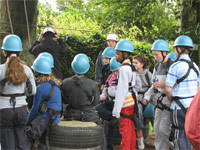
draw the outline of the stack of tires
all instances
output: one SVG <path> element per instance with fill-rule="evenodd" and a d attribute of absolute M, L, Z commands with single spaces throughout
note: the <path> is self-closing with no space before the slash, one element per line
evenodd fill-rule
<path fill-rule="evenodd" d="M 52 128 L 49 135 L 49 145 L 50 145 L 49 149 L 52 150 L 100 150 L 101 148 L 103 137 L 103 130 L 101 126 L 99 126 L 92 122 L 69 121 L 61 121 L 58 125 Z M 40 140 L 40 143 L 38 147 L 39 150 L 47 150 L 46 142 L 45 138 L 44 138 Z"/>

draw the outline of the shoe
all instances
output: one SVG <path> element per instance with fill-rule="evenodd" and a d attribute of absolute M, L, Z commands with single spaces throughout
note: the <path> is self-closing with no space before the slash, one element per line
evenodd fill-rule
<path fill-rule="evenodd" d="M 139 150 L 144 150 L 145 146 L 144 144 L 144 140 L 142 136 L 141 138 L 137 138 L 137 145 Z"/>

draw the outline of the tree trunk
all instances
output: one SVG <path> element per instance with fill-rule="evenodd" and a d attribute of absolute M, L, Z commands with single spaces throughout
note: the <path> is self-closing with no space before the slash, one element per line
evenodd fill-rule
<path fill-rule="evenodd" d="M 1 5 L 0 9 L 1 13 L 0 18 L 0 25 L 1 23 L 0 30 L 0 43 L 2 46 L 2 41 L 5 36 L 5 35 L 12 34 L 11 25 L 12 23 L 13 30 L 13 34 L 15 34 L 19 36 L 22 40 L 23 44 L 23 51 L 20 56 L 22 60 L 23 60 L 30 66 L 32 63 L 33 59 L 31 55 L 30 55 L 28 51 L 31 46 L 35 40 L 36 38 L 36 29 L 37 17 L 38 13 L 37 12 L 37 8 L 38 0 L 8 0 L 8 4 L 6 0 L 1 0 Z M 27 11 L 27 16 L 28 20 L 29 32 L 31 34 L 28 34 L 27 23 L 25 10 L 28 10 Z M 12 19 L 9 19 L 8 11 L 8 7 L 9 7 L 10 17 Z M 30 38 L 30 43 L 29 40 L 29 36 Z M 26 5 L 26 9 L 25 8 Z"/>

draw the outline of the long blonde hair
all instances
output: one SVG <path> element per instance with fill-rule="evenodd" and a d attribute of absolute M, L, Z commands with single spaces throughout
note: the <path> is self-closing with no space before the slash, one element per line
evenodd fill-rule
<path fill-rule="evenodd" d="M 19 53 L 7 52 L 6 51 L 7 55 L 6 70 L 6 79 L 14 85 L 19 85 L 27 81 L 27 77 L 25 73 L 23 65 L 26 64 L 18 57 Z"/>

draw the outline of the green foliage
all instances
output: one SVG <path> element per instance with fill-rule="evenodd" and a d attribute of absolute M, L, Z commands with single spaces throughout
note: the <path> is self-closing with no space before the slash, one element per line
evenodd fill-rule
<path fill-rule="evenodd" d="M 73 59 L 76 54 L 83 53 L 87 55 L 89 57 L 90 61 L 90 69 L 87 75 L 89 78 L 94 79 L 95 65 L 96 60 L 98 55 L 100 51 L 105 49 L 106 45 L 106 39 L 101 35 L 96 33 L 87 38 L 83 37 L 72 36 L 68 35 L 62 37 L 64 40 L 69 49 L 69 51 L 60 59 L 62 72 L 63 72 L 63 76 L 64 78 L 72 76 L 74 74 L 71 68 L 71 63 Z M 151 63 L 150 70 L 152 71 L 153 69 L 154 63 L 155 65 L 154 60 L 150 50 L 151 49 L 151 45 L 146 45 L 142 43 L 136 43 L 136 45 L 133 41 L 135 48 L 134 56 L 135 55 L 141 54 L 149 58 Z"/>
<path fill-rule="evenodd" d="M 64 73 L 64 77 L 68 77 L 73 75 L 73 72 L 71 68 L 71 62 L 76 54 L 81 53 L 85 53 L 90 57 L 91 63 L 91 67 L 88 73 L 88 76 L 94 79 L 95 62 L 100 50 L 103 50 L 106 46 L 106 41 L 105 39 L 108 33 L 117 33 L 120 39 L 127 39 L 133 42 L 135 47 L 135 51 L 134 55 L 141 54 L 147 56 L 150 60 L 151 64 L 150 69 L 152 72 L 155 62 L 150 50 L 153 42 L 158 39 L 164 39 L 173 40 L 177 37 L 176 35 L 178 16 L 178 11 L 179 5 L 174 5 L 174 3 L 170 3 L 165 0 L 163 2 L 154 0 L 129 1 L 121 0 L 115 1 L 117 0 L 89 0 L 88 3 L 84 3 L 83 0 L 57 0 L 59 12 L 53 12 L 49 4 L 45 5 L 39 4 L 39 17 L 38 21 L 39 25 L 52 26 L 57 28 L 66 42 L 69 48 L 68 53 L 61 58 L 61 65 Z"/>
<path fill-rule="evenodd" d="M 87 37 L 95 33 L 100 31 L 100 25 L 99 27 L 96 21 L 91 19 L 92 18 L 88 18 L 81 13 L 80 11 L 75 9 L 71 7 L 69 7 L 67 12 L 63 13 L 60 14 L 53 19 L 54 26 L 56 26 L 62 33 L 63 34 L 68 34 L 72 35 L 81 36 Z"/>
<path fill-rule="evenodd" d="M 61 59 L 61 67 L 63 74 L 63 76 L 64 78 L 69 77 L 73 75 L 73 72 L 71 68 L 71 63 L 73 59 L 76 54 L 83 53 L 87 55 L 89 57 L 90 61 L 90 69 L 87 74 L 88 77 L 92 79 L 94 79 L 95 65 L 96 60 L 99 52 L 105 48 L 106 46 L 106 39 L 104 38 L 99 34 L 94 34 L 87 38 L 83 37 L 78 37 L 67 35 L 61 38 L 65 39 L 64 40 L 69 49 L 69 50 Z"/>
<path fill-rule="evenodd" d="M 170 40 L 175 38 L 176 36 L 177 25 L 178 21 L 176 13 L 178 6 L 175 7 L 174 3 L 168 3 L 170 2 L 162 3 L 160 1 L 152 0 L 142 0 L 138 1 L 134 0 L 133 1 L 117 0 L 97 0 L 89 3 L 92 5 L 98 5 L 99 8 L 103 9 L 101 16 L 99 20 L 97 20 L 103 29 L 104 33 L 108 33 L 113 30 L 119 34 L 123 37 L 127 37 L 126 32 L 135 35 L 133 36 L 136 40 L 140 40 L 153 43 L 152 42 L 159 38 L 169 39 Z M 130 29 L 134 29 L 132 28 L 137 29 L 136 32 L 132 32 L 130 33 Z"/>

